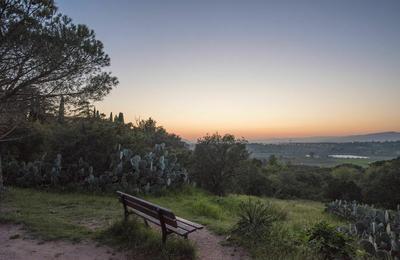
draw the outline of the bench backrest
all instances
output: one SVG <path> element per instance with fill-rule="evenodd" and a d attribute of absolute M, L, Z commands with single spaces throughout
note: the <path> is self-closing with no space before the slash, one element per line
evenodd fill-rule
<path fill-rule="evenodd" d="M 159 220 L 161 224 L 164 223 L 168 225 L 177 228 L 177 223 L 176 218 L 173 212 L 169 210 L 152 203 L 131 195 L 118 191 L 121 201 L 126 206 L 141 212 L 151 217 Z"/>

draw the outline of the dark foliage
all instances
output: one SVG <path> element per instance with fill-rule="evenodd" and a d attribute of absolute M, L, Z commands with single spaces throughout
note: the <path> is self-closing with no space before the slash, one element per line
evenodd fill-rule
<path fill-rule="evenodd" d="M 169 134 L 161 127 L 157 126 L 154 120 L 149 120 L 154 127 L 150 129 L 119 122 L 114 122 L 96 117 L 89 118 L 68 118 L 62 125 L 56 121 L 45 123 L 33 122 L 25 132 L 31 137 L 3 144 L 0 149 L 2 156 L 4 180 L 6 184 L 27 187 L 45 187 L 54 186 L 66 188 L 82 188 L 92 190 L 114 190 L 118 188 L 132 192 L 153 191 L 187 181 L 186 171 L 178 161 L 188 156 L 180 156 L 187 150 L 178 136 Z M 155 141 L 159 141 L 164 145 L 158 145 Z M 148 122 L 143 119 L 142 124 Z M 165 146 L 166 142 L 171 146 Z"/>
<path fill-rule="evenodd" d="M 380 205 L 384 207 L 392 208 L 392 209 L 396 208 L 400 201 L 400 157 L 393 160 L 375 163 L 370 166 L 366 171 L 361 181 L 363 197 L 363 201 L 371 204 Z"/>
<path fill-rule="evenodd" d="M 324 259 L 352 259 L 352 257 L 355 253 L 355 249 L 352 245 L 352 239 L 344 234 L 337 231 L 334 226 L 330 225 L 325 222 L 319 222 L 307 231 L 307 235 L 306 240 L 310 248 L 312 249 Z"/>
<path fill-rule="evenodd" d="M 246 142 L 245 140 L 237 139 L 232 135 L 226 135 L 222 136 L 217 133 L 212 135 L 208 135 L 198 140 L 193 155 L 192 177 L 202 187 L 218 195 L 224 195 L 232 184 L 235 177 L 238 176 L 238 169 L 242 162 L 246 161 L 249 156 L 245 146 Z"/>

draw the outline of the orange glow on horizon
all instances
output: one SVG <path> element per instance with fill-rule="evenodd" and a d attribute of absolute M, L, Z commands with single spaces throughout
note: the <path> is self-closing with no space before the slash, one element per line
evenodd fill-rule
<path fill-rule="evenodd" d="M 220 134 L 233 134 L 238 138 L 242 137 L 250 141 L 277 138 L 294 138 L 311 137 L 334 136 L 342 136 L 364 134 L 379 132 L 394 131 L 400 131 L 400 122 L 384 122 L 382 119 L 381 122 L 371 122 L 371 120 L 363 122 L 360 120 L 344 120 L 336 122 L 307 122 L 295 124 L 289 122 L 285 124 L 272 126 L 262 127 L 261 124 L 254 126 L 249 124 L 241 126 L 238 124 L 195 124 L 191 125 L 190 123 L 185 124 L 177 123 L 173 124 L 167 120 L 163 121 L 158 121 L 155 117 L 151 117 L 156 120 L 158 125 L 164 127 L 168 132 L 176 134 L 185 139 L 190 141 L 194 141 L 208 134 L 212 134 L 217 132 Z M 135 120 L 130 121 L 135 122 Z"/>

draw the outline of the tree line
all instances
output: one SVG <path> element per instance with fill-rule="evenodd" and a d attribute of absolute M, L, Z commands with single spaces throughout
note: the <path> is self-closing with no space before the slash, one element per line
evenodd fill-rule
<path fill-rule="evenodd" d="M 236 139 L 230 135 L 222 136 L 215 134 L 200 139 L 193 153 L 193 163 L 192 174 L 202 187 L 220 195 L 227 193 L 242 193 L 260 196 L 271 196 L 280 198 L 291 199 L 297 198 L 324 201 L 339 199 L 350 200 L 355 200 L 366 203 L 392 208 L 396 208 L 400 200 L 400 158 L 386 161 L 380 161 L 373 163 L 366 169 L 352 164 L 345 164 L 330 168 L 289 164 L 279 161 L 273 154 L 267 162 L 255 159 L 251 159 L 244 140 Z"/>

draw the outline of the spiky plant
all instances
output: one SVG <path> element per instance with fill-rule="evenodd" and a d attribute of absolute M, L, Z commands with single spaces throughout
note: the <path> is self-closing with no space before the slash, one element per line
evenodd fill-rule
<path fill-rule="evenodd" d="M 239 220 L 233 230 L 233 233 L 250 238 L 263 239 L 269 233 L 274 222 L 286 216 L 276 208 L 269 202 L 263 202 L 259 200 L 255 200 L 249 199 L 248 201 L 242 202 L 239 206 Z"/>

